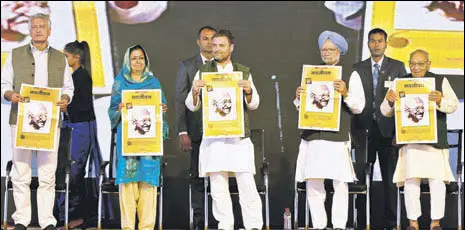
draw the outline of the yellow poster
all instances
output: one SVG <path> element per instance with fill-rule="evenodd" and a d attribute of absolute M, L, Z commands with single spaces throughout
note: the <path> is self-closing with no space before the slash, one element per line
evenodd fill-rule
<path fill-rule="evenodd" d="M 18 102 L 17 129 L 14 144 L 15 148 L 27 149 L 43 151 L 54 151 L 57 147 L 57 136 L 58 122 L 60 118 L 60 108 L 55 104 L 61 99 L 61 88 L 56 88 L 36 87 L 32 85 L 22 84 L 21 87 L 20 94 L 23 98 L 23 102 Z"/>
<path fill-rule="evenodd" d="M 244 137 L 244 110 L 243 105 L 244 101 L 243 96 L 243 90 L 238 85 L 238 81 L 243 79 L 242 72 L 221 73 L 213 72 L 203 72 L 201 78 L 206 81 L 206 86 L 203 90 L 202 94 L 203 130 L 203 138 L 209 138 L 232 137 Z"/>
<path fill-rule="evenodd" d="M 310 65 L 303 65 L 301 86 L 304 91 L 301 95 L 300 99 L 299 120 L 299 129 L 325 130 L 328 131 L 339 131 L 340 118 L 341 98 L 341 94 L 334 89 L 334 80 L 341 79 L 342 70 L 342 66 Z"/>
<path fill-rule="evenodd" d="M 162 103 L 161 89 L 154 89 L 152 90 L 123 90 L 122 97 L 122 101 L 124 105 L 122 109 L 122 156 L 158 156 L 163 155 L 163 120 L 161 103 Z"/>
<path fill-rule="evenodd" d="M 419 143 L 437 143 L 436 103 L 427 99 L 430 92 L 435 90 L 435 82 L 434 78 L 404 78 L 395 80 L 396 95 L 395 110 L 396 136 L 396 141 L 398 144 Z"/>

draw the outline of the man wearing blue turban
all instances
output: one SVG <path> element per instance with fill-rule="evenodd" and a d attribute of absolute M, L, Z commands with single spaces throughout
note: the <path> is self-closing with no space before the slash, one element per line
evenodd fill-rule
<path fill-rule="evenodd" d="M 329 31 L 323 31 L 319 36 L 318 41 L 319 49 L 321 50 L 324 43 L 328 40 L 334 44 L 337 48 L 339 51 L 341 55 L 345 55 L 348 49 L 348 44 L 345 38 L 339 34 L 335 32 Z"/>
<path fill-rule="evenodd" d="M 365 105 L 365 98 L 362 83 L 360 77 L 352 77 L 348 74 L 345 74 L 343 69 L 342 79 L 333 81 L 334 90 L 340 92 L 344 103 L 340 103 L 340 118 L 339 131 L 304 130 L 302 133 L 296 170 L 296 181 L 301 182 L 306 181 L 307 200 L 310 208 L 313 226 L 313 228 L 319 229 L 323 229 L 327 227 L 327 217 L 324 204 L 326 196 L 326 192 L 324 186 L 324 179 L 330 179 L 333 181 L 334 193 L 332 205 L 332 224 L 334 229 L 345 229 L 348 217 L 348 202 L 349 198 L 348 189 L 348 182 L 354 182 L 356 178 L 352 164 L 350 141 L 349 135 L 351 123 L 351 116 L 362 112 Z M 340 60 L 340 56 L 346 53 L 348 49 L 348 43 L 340 34 L 330 31 L 325 31 L 318 37 L 318 43 L 322 59 L 325 65 L 339 65 Z M 296 97 L 294 103 L 299 110 L 300 98 L 301 91 L 303 91 L 299 85 L 296 92 Z"/>

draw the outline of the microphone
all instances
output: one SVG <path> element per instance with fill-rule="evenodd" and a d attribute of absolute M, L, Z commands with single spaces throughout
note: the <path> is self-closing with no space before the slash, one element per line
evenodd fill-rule
<path fill-rule="evenodd" d="M 276 103 L 277 115 L 278 123 L 279 133 L 281 148 L 281 152 L 284 153 L 283 133 L 282 125 L 281 112 L 280 103 L 279 84 L 278 79 L 276 75 L 272 75 L 270 79 L 274 82 L 274 86 L 276 94 Z"/>

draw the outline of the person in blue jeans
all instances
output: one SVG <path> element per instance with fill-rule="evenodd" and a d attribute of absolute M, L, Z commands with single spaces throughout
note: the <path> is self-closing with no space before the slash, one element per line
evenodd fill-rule
<path fill-rule="evenodd" d="M 69 228 L 81 227 L 88 212 L 96 211 L 97 207 L 96 203 L 93 207 L 85 207 L 90 203 L 84 200 L 86 196 L 85 172 L 87 160 L 89 156 L 94 172 L 98 173 L 102 159 L 102 157 L 97 137 L 97 128 L 95 114 L 93 104 L 93 96 L 92 92 L 93 86 L 91 75 L 91 64 L 89 47 L 86 41 L 75 41 L 65 45 L 64 52 L 67 58 L 69 66 L 72 68 L 72 76 L 75 87 L 74 92 L 76 96 L 68 106 L 64 118 L 63 127 L 68 127 L 72 128 L 71 151 L 70 156 L 73 163 L 70 170 L 69 221 Z M 57 212 L 59 223 L 63 223 L 65 215 L 65 194 L 61 193 L 56 195 L 55 208 Z M 96 193 L 94 199 L 98 198 Z M 95 188 L 98 185 L 96 180 Z M 98 179 L 98 174 L 94 176 Z"/>

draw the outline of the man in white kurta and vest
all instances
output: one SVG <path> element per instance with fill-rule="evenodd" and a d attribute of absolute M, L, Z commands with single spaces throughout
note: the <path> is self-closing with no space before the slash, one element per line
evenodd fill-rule
<path fill-rule="evenodd" d="M 228 183 L 228 178 L 230 174 L 234 174 L 236 178 L 239 191 L 239 195 L 244 225 L 247 230 L 254 229 L 261 229 L 263 224 L 262 213 L 262 204 L 256 186 L 254 178 L 255 171 L 254 156 L 254 148 L 250 138 L 249 121 L 247 111 L 257 109 L 259 102 L 259 96 L 253 82 L 251 73 L 249 68 L 236 62 L 231 61 L 231 54 L 234 49 L 234 38 L 232 34 L 229 30 L 220 30 L 213 37 L 213 49 L 214 61 L 208 62 L 201 67 L 194 78 L 193 86 L 186 99 L 185 103 L 188 109 L 195 112 L 201 108 L 201 103 L 200 98 L 201 88 L 205 86 L 205 81 L 199 80 L 202 72 L 218 72 L 222 73 L 236 71 L 242 71 L 244 80 L 239 81 L 238 85 L 243 88 L 244 94 L 244 118 L 245 138 L 236 137 L 228 138 L 202 139 L 199 152 L 199 176 L 204 177 L 209 176 L 211 184 L 211 193 L 213 201 L 213 214 L 215 219 L 219 221 L 218 229 L 230 230 L 234 230 L 234 220 L 232 204 Z"/>
<path fill-rule="evenodd" d="M 73 95 L 74 87 L 70 71 L 64 54 L 50 46 L 48 42 L 48 38 L 51 32 L 51 24 L 48 15 L 40 14 L 32 16 L 29 20 L 29 27 L 31 39 L 31 43 L 14 49 L 7 58 L 1 76 L 1 92 L 4 98 L 12 103 L 11 108 L 9 123 L 11 127 L 11 134 L 14 138 L 16 131 L 18 105 L 23 99 L 19 93 L 22 83 L 29 84 L 39 87 L 47 87 L 62 88 L 62 93 L 61 100 L 55 105 L 60 106 L 60 110 L 64 112 Z M 13 166 L 12 171 L 13 193 L 16 210 L 12 217 L 15 223 L 15 229 L 25 229 L 31 223 L 31 208 L 30 187 L 32 172 L 31 168 L 33 151 L 13 147 Z M 57 166 L 57 148 L 53 151 L 37 151 L 37 162 L 39 185 L 37 192 L 37 197 L 41 197 L 38 203 L 38 214 L 39 224 L 42 229 L 55 229 L 56 221 L 53 215 L 53 210 L 55 194 L 55 173 Z M 60 134 L 58 129 L 56 142 L 58 142 Z"/>
<path fill-rule="evenodd" d="M 431 217 L 432 221 L 430 227 L 433 230 L 440 230 L 440 219 L 443 219 L 445 208 L 445 197 L 446 191 L 445 184 L 455 180 L 450 167 L 447 134 L 447 115 L 457 110 L 459 102 L 457 97 L 450 85 L 446 77 L 429 72 L 431 62 L 429 58 L 429 54 L 423 50 L 416 50 L 410 54 L 409 66 L 412 73 L 403 77 L 406 78 L 419 78 L 423 77 L 434 78 L 436 89 L 428 94 L 428 100 L 436 102 L 436 106 L 437 132 L 438 142 L 434 144 L 411 144 L 403 145 L 399 151 L 399 156 L 393 178 L 393 182 L 400 186 L 404 185 L 405 200 L 405 204 L 407 216 L 410 222 L 409 230 L 418 230 L 419 228 L 417 219 L 421 216 L 420 191 L 420 187 L 421 179 L 427 179 L 429 184 L 431 201 Z M 395 84 L 392 85 L 380 107 L 382 114 L 387 117 L 394 117 L 394 105 L 396 98 Z"/>
<path fill-rule="evenodd" d="M 333 183 L 334 191 L 332 206 L 332 221 L 333 229 L 345 229 L 348 216 L 348 202 L 349 198 L 348 189 L 348 183 L 353 182 L 356 178 L 351 159 L 351 148 L 350 131 L 352 114 L 358 114 L 362 112 L 365 105 L 365 99 L 364 92 L 360 76 L 351 76 L 349 71 L 342 69 L 342 79 L 334 81 L 334 90 L 339 92 L 342 96 L 343 102 L 341 102 L 339 131 L 334 131 L 304 130 L 302 133 L 297 162 L 295 180 L 299 182 L 306 181 L 306 187 L 307 197 L 312 219 L 313 228 L 320 229 L 325 229 L 327 225 L 327 217 L 324 204 L 326 197 L 326 192 L 324 186 L 324 179 L 332 179 Z M 319 36 L 318 41 L 321 57 L 325 65 L 340 65 L 340 57 L 346 53 L 348 49 L 348 44 L 344 37 L 337 33 L 330 31 L 324 31 Z M 299 86 L 296 91 L 296 98 L 294 102 L 298 110 L 300 106 L 300 96 L 303 89 Z"/>

